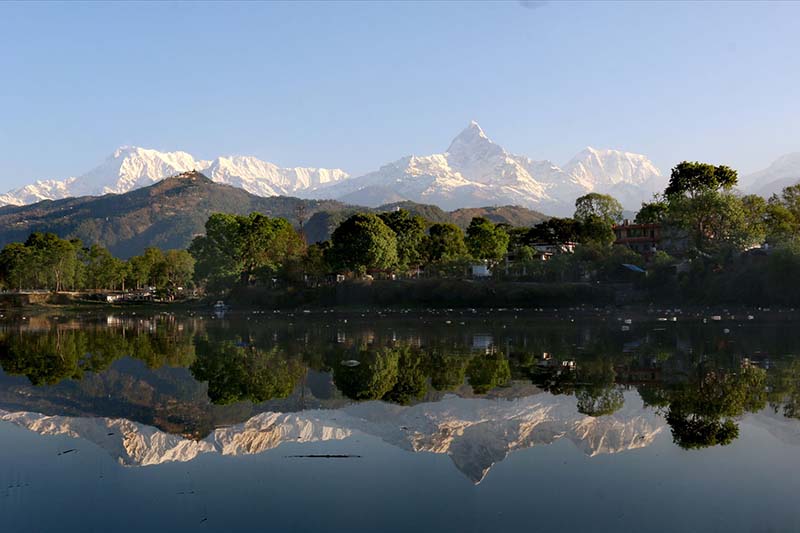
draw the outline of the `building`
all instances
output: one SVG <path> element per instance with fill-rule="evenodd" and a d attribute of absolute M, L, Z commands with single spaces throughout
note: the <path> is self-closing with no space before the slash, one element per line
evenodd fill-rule
<path fill-rule="evenodd" d="M 573 254 L 578 243 L 566 241 L 568 242 L 552 243 L 534 243 L 532 246 L 542 260 L 547 260 L 554 255 L 565 254 Z"/>
<path fill-rule="evenodd" d="M 623 245 L 643 255 L 647 256 L 651 255 L 660 248 L 662 237 L 661 224 L 655 223 L 640 224 L 630 223 L 627 219 L 620 225 L 614 226 L 615 240 L 615 245 Z"/>

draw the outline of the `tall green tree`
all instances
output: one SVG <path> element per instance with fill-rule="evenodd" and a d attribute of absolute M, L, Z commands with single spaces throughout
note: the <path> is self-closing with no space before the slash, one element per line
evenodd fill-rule
<path fill-rule="evenodd" d="M 419 265 L 421 261 L 425 236 L 425 222 L 422 217 L 411 215 L 407 210 L 400 209 L 393 211 L 379 214 L 380 219 L 396 234 L 397 245 L 398 266 L 403 269 Z"/>
<path fill-rule="evenodd" d="M 672 169 L 669 183 L 665 191 L 666 197 L 681 196 L 686 196 L 694 198 L 710 192 L 728 191 L 737 185 L 738 175 L 734 169 L 723 165 L 716 166 L 705 163 L 683 161 Z"/>
<path fill-rule="evenodd" d="M 502 228 L 498 227 L 485 217 L 474 217 L 471 221 L 467 229 L 467 235 L 465 240 L 467 248 L 472 257 L 476 259 L 483 260 L 498 261 L 505 256 L 509 242 L 509 236 Z"/>
<path fill-rule="evenodd" d="M 339 267 L 355 271 L 371 269 L 388 269 L 394 267 L 398 261 L 398 247 L 396 233 L 376 215 L 360 213 L 350 217 L 340 224 L 333 233 L 331 239 L 332 245 L 330 251 L 331 262 Z"/>
<path fill-rule="evenodd" d="M 657 197 L 652 201 L 647 203 L 643 203 L 640 209 L 637 213 L 634 220 L 635 224 L 642 224 L 663 223 L 667 220 L 668 214 L 668 204 L 663 198 Z"/>
<path fill-rule="evenodd" d="M 108 250 L 101 246 L 95 244 L 83 251 L 83 255 L 85 268 L 85 284 L 87 288 L 96 289 L 109 289 L 124 288 L 124 283 L 126 272 L 126 266 L 123 261 L 113 256 Z"/>
<path fill-rule="evenodd" d="M 597 193 L 593 192 L 577 198 L 575 202 L 575 211 L 574 218 L 579 221 L 583 222 L 591 218 L 598 218 L 610 225 L 619 224 L 622 220 L 623 208 L 619 201 L 609 195 Z"/>
<path fill-rule="evenodd" d="M 170 290 L 175 290 L 180 288 L 189 286 L 191 284 L 195 267 L 195 260 L 187 250 L 169 250 L 164 253 L 163 261 L 155 267 L 161 271 L 160 277 L 164 279 L 164 287 Z"/>
<path fill-rule="evenodd" d="M 15 289 L 20 291 L 31 281 L 31 267 L 32 263 L 31 254 L 31 250 L 22 243 L 10 243 L 4 247 L 0 253 L 0 279 L 5 287 Z"/>
<path fill-rule="evenodd" d="M 196 274 L 199 280 L 207 281 L 215 288 L 229 287 L 235 284 L 245 285 L 274 276 L 286 262 L 300 257 L 305 249 L 305 244 L 302 238 L 285 219 L 273 218 L 257 213 L 246 216 L 229 215 L 217 213 L 212 215 L 206 223 L 206 235 L 195 238 L 190 246 L 189 251 L 196 261 Z"/>
<path fill-rule="evenodd" d="M 69 287 L 74 289 L 79 260 L 78 253 L 81 247 L 79 241 L 71 241 L 60 239 L 57 235 L 50 233 L 32 233 L 28 238 L 25 245 L 30 251 L 31 266 L 38 288 L 47 288 L 57 292 Z"/>
<path fill-rule="evenodd" d="M 467 255 L 467 248 L 465 243 L 463 231 L 457 225 L 450 223 L 437 223 L 430 226 L 426 247 L 427 251 L 428 260 L 432 262 L 449 261 L 461 258 Z"/>

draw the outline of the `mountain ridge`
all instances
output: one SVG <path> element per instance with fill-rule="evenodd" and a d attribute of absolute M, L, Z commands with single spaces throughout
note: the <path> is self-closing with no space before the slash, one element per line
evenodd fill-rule
<path fill-rule="evenodd" d="M 101 244 L 117 255 L 124 258 L 141 253 L 145 247 L 154 246 L 164 249 L 185 248 L 194 236 L 203 233 L 206 220 L 214 212 L 241 214 L 259 212 L 272 216 L 285 218 L 298 227 L 302 217 L 305 221 L 304 232 L 310 242 L 328 239 L 335 224 L 349 214 L 359 211 L 393 210 L 398 204 L 375 209 L 352 205 L 333 200 L 319 200 L 282 196 L 261 197 L 234 186 L 214 182 L 199 172 L 189 171 L 125 193 L 41 201 L 32 205 L 0 207 L 0 246 L 17 241 L 23 241 L 34 231 L 55 233 L 63 238 L 80 238 L 85 244 Z M 524 208 L 511 206 L 503 208 L 487 208 L 470 211 L 476 216 L 487 216 L 495 221 L 518 225 L 531 225 L 546 219 L 546 215 Z M 470 222 L 464 212 L 445 213 L 431 206 L 404 202 L 401 206 L 436 222 L 454 222 L 464 227 Z"/>
<path fill-rule="evenodd" d="M 383 165 L 377 170 L 355 177 L 338 168 L 282 167 L 252 156 L 222 156 L 209 160 L 196 159 L 189 153 L 180 151 L 168 152 L 129 146 L 120 147 L 98 166 L 80 176 L 57 180 L 41 180 L 0 195 L 0 205 L 24 205 L 47 199 L 53 200 L 67 197 L 129 192 L 182 172 L 195 171 L 203 173 L 216 182 L 236 186 L 258 196 L 289 195 L 313 199 L 330 199 L 372 207 L 404 200 L 437 205 L 447 210 L 494 205 L 518 205 L 565 215 L 572 214 L 575 198 L 590 191 L 609 192 L 620 185 L 627 186 L 624 201 L 632 204 L 652 196 L 649 189 L 638 195 L 636 191 L 651 179 L 661 178 L 660 172 L 645 156 L 612 150 L 584 149 L 562 168 L 547 159 L 539 161 L 509 152 L 489 138 L 477 122 L 473 121 L 450 142 L 446 152 L 424 156 L 409 155 Z"/>

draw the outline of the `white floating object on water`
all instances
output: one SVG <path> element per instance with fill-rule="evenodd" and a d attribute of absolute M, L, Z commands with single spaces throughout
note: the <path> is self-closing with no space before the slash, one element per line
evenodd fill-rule
<path fill-rule="evenodd" d="M 728 328 L 724 328 L 723 331 L 725 334 L 729 334 L 730 333 L 730 329 Z"/>
<path fill-rule="evenodd" d="M 356 360 L 341 360 L 341 365 L 348 367 L 355 367 L 360 365 L 360 362 Z"/>
<path fill-rule="evenodd" d="M 719 315 L 712 315 L 711 318 L 711 320 L 716 321 L 721 321 L 722 319 L 723 318 Z"/>
<path fill-rule="evenodd" d="M 752 315 L 748 315 L 747 318 L 749 320 L 753 320 L 754 318 L 754 316 Z"/>
<path fill-rule="evenodd" d="M 630 331 L 630 326 L 626 325 L 623 325 L 621 328 L 622 331 Z"/>
<path fill-rule="evenodd" d="M 632 323 L 632 319 L 626 319 L 625 318 L 624 323 L 630 325 Z"/>
<path fill-rule="evenodd" d="M 665 317 L 660 317 L 656 319 L 658 320 L 657 321 L 661 322 L 665 322 L 669 320 Z"/>

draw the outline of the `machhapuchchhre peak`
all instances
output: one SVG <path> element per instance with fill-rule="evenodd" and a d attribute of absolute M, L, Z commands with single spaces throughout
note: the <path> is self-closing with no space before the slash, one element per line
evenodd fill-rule
<path fill-rule="evenodd" d="M 353 204 L 373 207 L 395 202 L 408 201 L 436 205 L 446 210 L 493 205 L 518 205 L 558 215 L 571 215 L 575 198 L 590 192 L 606 193 L 616 197 L 628 208 L 635 209 L 665 187 L 666 176 L 644 155 L 614 150 L 587 147 L 561 166 L 546 160 L 535 160 L 509 152 L 489 138 L 474 120 L 454 138 L 445 152 L 422 156 L 410 155 L 389 163 L 374 171 L 360 176 L 352 176 L 342 169 L 295 167 L 286 168 L 249 156 L 229 156 L 208 160 L 196 159 L 185 151 L 164 152 L 136 147 L 121 147 L 97 167 L 82 175 L 61 180 L 42 180 L 0 195 L 0 205 L 19 205 L 78 196 L 128 192 L 183 172 L 197 170 L 217 182 L 238 187 L 258 196 L 292 196 L 317 199 L 334 199 Z M 767 169 L 742 179 L 751 191 L 770 193 L 781 184 L 791 184 L 800 179 L 800 154 L 790 154 L 780 159 Z"/>

